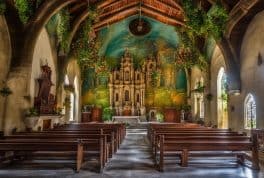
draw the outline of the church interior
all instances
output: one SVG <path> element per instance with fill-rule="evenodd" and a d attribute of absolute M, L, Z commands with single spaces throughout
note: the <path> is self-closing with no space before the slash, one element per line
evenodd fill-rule
<path fill-rule="evenodd" d="M 31 177 L 82 177 L 115 178 L 146 177 L 161 178 L 165 177 L 259 178 L 264 177 L 264 106 L 261 102 L 264 96 L 264 0 L 0 0 L 0 177 L 6 178 Z"/>

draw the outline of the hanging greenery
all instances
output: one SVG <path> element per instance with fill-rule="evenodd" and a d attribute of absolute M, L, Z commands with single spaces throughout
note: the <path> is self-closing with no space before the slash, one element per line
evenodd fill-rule
<path fill-rule="evenodd" d="M 207 32 L 207 36 L 211 36 L 214 37 L 215 41 L 216 40 L 222 39 L 221 38 L 225 29 L 228 18 L 228 14 L 227 12 L 221 4 L 219 2 L 214 5 L 213 6 L 207 14 L 206 18 L 205 25 Z"/>
<path fill-rule="evenodd" d="M 43 1 L 44 0 L 15 0 L 15 5 L 18 11 L 19 17 L 22 23 L 26 24 L 30 18 L 30 16 L 31 18 L 38 7 L 39 9 L 39 7 Z"/>
<path fill-rule="evenodd" d="M 226 23 L 228 19 L 228 14 L 224 7 L 222 5 L 220 1 L 217 1 L 211 8 L 208 12 L 205 12 L 201 6 L 195 1 L 191 0 L 183 0 L 182 2 L 184 11 L 185 11 L 186 24 L 187 26 L 186 30 L 190 32 L 187 33 L 196 33 L 193 35 L 197 36 L 201 36 L 206 38 L 210 36 L 214 36 L 215 40 L 219 40 L 222 36 L 225 28 Z"/>
<path fill-rule="evenodd" d="M 203 44 L 202 40 L 212 37 L 216 40 L 218 40 L 222 37 L 228 17 L 227 13 L 223 6 L 219 2 L 215 3 L 209 11 L 205 12 L 201 6 L 196 2 L 192 0 L 185 0 L 181 2 L 185 12 L 186 26 L 184 27 L 180 27 L 176 29 L 180 35 L 181 44 L 176 51 L 175 58 L 175 63 L 177 68 L 184 69 L 190 69 L 194 66 L 198 66 L 202 70 L 207 70 L 209 65 L 208 61 L 205 56 L 203 49 L 201 46 Z"/>
<path fill-rule="evenodd" d="M 4 1 L 6 0 L 0 0 L 0 15 L 3 15 L 4 14 L 6 9 L 6 5 Z"/>
<path fill-rule="evenodd" d="M 61 49 L 67 52 L 69 47 L 69 40 L 70 26 L 70 14 L 68 10 L 69 9 L 64 9 L 60 11 L 58 15 L 59 17 L 59 22 L 57 28 L 57 33 L 58 39 L 60 43 Z"/>
<path fill-rule="evenodd" d="M 97 13 L 95 10 L 91 9 L 89 15 L 89 16 L 86 21 L 82 24 L 82 26 L 79 31 L 76 39 L 73 43 L 71 47 L 73 52 L 77 59 L 82 71 L 83 71 L 90 67 L 94 67 L 95 64 L 98 58 L 99 58 L 98 53 L 99 48 L 95 37 L 94 31 L 92 27 L 93 22 L 96 18 L 97 17 Z"/>
<path fill-rule="evenodd" d="M 121 66 L 120 60 L 119 60 L 115 58 L 111 58 L 110 57 L 102 59 L 105 60 L 107 64 L 108 70 L 111 71 L 116 70 L 114 69 L 119 69 Z"/>
<path fill-rule="evenodd" d="M 22 23 L 23 22 L 25 24 L 27 23 L 29 19 L 33 14 L 33 5 L 31 0 L 15 0 L 15 5 L 18 11 L 19 17 Z"/>
<path fill-rule="evenodd" d="M 95 63 L 95 72 L 97 75 L 98 76 L 108 76 L 110 73 L 109 69 L 107 65 L 107 62 L 104 60 L 99 60 L 97 61 L 99 62 Z"/>

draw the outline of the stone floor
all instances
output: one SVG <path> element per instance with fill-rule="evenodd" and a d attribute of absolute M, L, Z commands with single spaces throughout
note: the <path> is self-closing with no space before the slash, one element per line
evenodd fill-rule
<path fill-rule="evenodd" d="M 174 159 L 165 162 L 165 171 L 162 173 L 158 172 L 153 165 L 153 161 L 151 157 L 150 150 L 146 136 L 146 129 L 128 129 L 126 138 L 118 151 L 105 168 L 102 174 L 95 173 L 85 169 L 81 171 L 77 174 L 70 168 L 43 169 L 43 167 L 37 168 L 28 168 L 21 165 L 3 169 L 0 170 L 0 178 L 16 178 L 21 177 L 28 178 L 33 177 L 46 178 L 83 178 L 87 177 L 92 178 L 175 178 L 173 177 L 182 178 L 264 178 L 264 172 L 262 171 L 258 172 L 254 171 L 249 168 L 237 165 L 234 159 L 227 158 L 217 159 L 209 159 L 193 158 L 190 160 L 190 164 L 188 168 L 181 168 Z"/>

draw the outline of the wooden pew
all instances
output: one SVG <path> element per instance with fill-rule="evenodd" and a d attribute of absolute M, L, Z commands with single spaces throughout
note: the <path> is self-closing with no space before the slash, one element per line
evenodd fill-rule
<path fill-rule="evenodd" d="M 95 152 L 98 151 L 99 157 L 98 161 L 100 161 L 100 159 L 101 155 L 103 160 L 102 167 L 100 164 L 100 169 L 107 163 L 108 159 L 112 154 L 113 153 L 110 154 L 111 149 L 110 148 L 109 150 L 110 146 L 107 142 L 107 135 L 103 134 L 84 134 L 74 133 L 76 134 L 69 133 L 71 134 L 65 133 L 61 133 L 59 134 L 51 132 L 50 133 L 36 132 L 30 132 L 32 133 L 22 134 L 21 133 L 16 135 L 6 136 L 3 138 L 6 140 L 12 140 L 16 139 L 17 140 L 22 139 L 41 140 L 48 140 L 50 139 L 55 140 L 53 139 L 60 140 L 64 140 L 83 139 L 95 139 L 99 140 L 102 139 L 102 153 L 99 148 L 98 150 L 99 145 L 98 147 L 94 146 L 89 148 L 90 153 L 91 151 Z M 85 150 L 87 154 L 89 150 Z"/>
<path fill-rule="evenodd" d="M 49 135 L 50 134 L 58 135 L 61 134 L 91 134 L 103 134 L 107 136 L 107 143 L 110 144 L 110 156 L 111 156 L 116 152 L 118 147 L 118 143 L 115 136 L 117 135 L 111 130 L 96 129 L 88 130 L 83 129 L 79 130 L 71 130 L 65 129 L 63 130 L 52 130 L 37 132 L 18 132 L 13 134 L 16 135 L 33 135 L 40 134 L 40 133 Z"/>
<path fill-rule="evenodd" d="M 258 157 L 256 153 L 255 141 L 249 139 L 249 137 L 241 136 L 208 136 L 210 137 L 202 136 L 195 136 L 197 137 L 190 136 L 170 138 L 167 138 L 163 135 L 159 135 L 157 146 L 157 150 L 155 150 L 160 152 L 159 157 L 159 170 L 162 171 L 164 170 L 164 157 L 167 153 L 172 152 L 179 152 L 180 157 L 182 166 L 188 166 L 188 157 L 191 151 L 198 151 L 202 152 L 215 151 L 231 151 L 235 153 L 234 151 L 238 151 L 237 155 L 240 157 L 242 151 L 252 151 L 252 158 L 253 156 L 252 167 L 255 169 L 259 169 L 258 161 Z M 157 155 L 157 153 L 154 154 Z M 243 156 L 242 159 L 243 162 Z"/>
<path fill-rule="evenodd" d="M 183 136 L 187 135 L 192 136 L 194 135 L 203 136 L 209 135 L 214 136 L 245 136 L 246 134 L 247 133 L 242 133 L 234 132 L 226 130 L 218 129 L 180 129 L 177 128 L 173 129 L 157 129 L 153 131 L 152 130 L 152 134 L 149 138 L 153 149 L 156 142 L 157 138 L 158 135 L 163 134 L 167 136 Z"/>
<path fill-rule="evenodd" d="M 54 152 L 55 151 L 59 152 L 63 151 L 74 151 L 76 154 L 76 169 L 77 173 L 81 169 L 84 158 L 84 149 L 90 148 L 89 147 L 89 146 L 100 141 L 101 140 L 92 139 L 66 140 L 60 140 L 34 139 L 9 139 L 7 140 L 1 140 L 0 143 L 0 151 L 3 152 L 8 152 L 12 151 L 15 152 L 19 152 L 23 151 L 23 152 L 44 151 L 50 151 Z"/>
<path fill-rule="evenodd" d="M 116 149 L 118 148 L 125 136 L 125 125 L 123 124 L 112 124 L 94 123 L 83 123 L 79 124 L 78 123 L 74 124 L 69 124 L 59 128 L 55 129 L 56 130 L 67 130 L 72 131 L 79 130 L 88 130 L 99 129 L 103 129 L 105 134 L 109 132 L 114 131 L 115 135 L 115 139 L 117 148 Z"/>

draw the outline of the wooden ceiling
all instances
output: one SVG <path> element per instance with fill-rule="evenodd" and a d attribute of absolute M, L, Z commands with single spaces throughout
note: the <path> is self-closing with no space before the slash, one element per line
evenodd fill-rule
<path fill-rule="evenodd" d="M 87 11 L 87 7 L 96 3 L 98 4 L 99 16 L 94 28 L 96 32 L 106 26 L 110 25 L 133 15 L 137 15 L 141 12 L 142 15 L 155 19 L 163 23 L 174 26 L 184 25 L 184 12 L 182 8 L 179 0 L 100 0 L 79 0 L 81 1 L 71 6 L 70 13 L 74 15 L 79 14 L 84 11 Z M 229 11 L 236 5 L 239 0 L 222 0 L 222 2 Z M 201 4 L 205 10 L 209 10 L 212 5 L 217 1 L 215 0 L 197 0 L 202 2 Z"/>
<path fill-rule="evenodd" d="M 142 15 L 152 18 L 169 25 L 176 26 L 180 25 L 184 25 L 184 12 L 181 6 L 180 0 L 84 0 L 80 0 L 80 2 L 73 4 L 70 8 L 70 13 L 74 15 L 79 14 L 87 9 L 87 5 L 89 6 L 94 4 L 98 4 L 99 16 L 98 20 L 94 27 L 96 31 L 97 31 L 106 26 L 107 26 L 131 16 L 139 14 L 141 10 Z M 226 9 L 230 11 L 240 0 L 221 0 Z M 217 1 L 215 0 L 196 0 L 201 2 L 201 4 L 205 10 L 209 10 L 212 5 Z"/>

